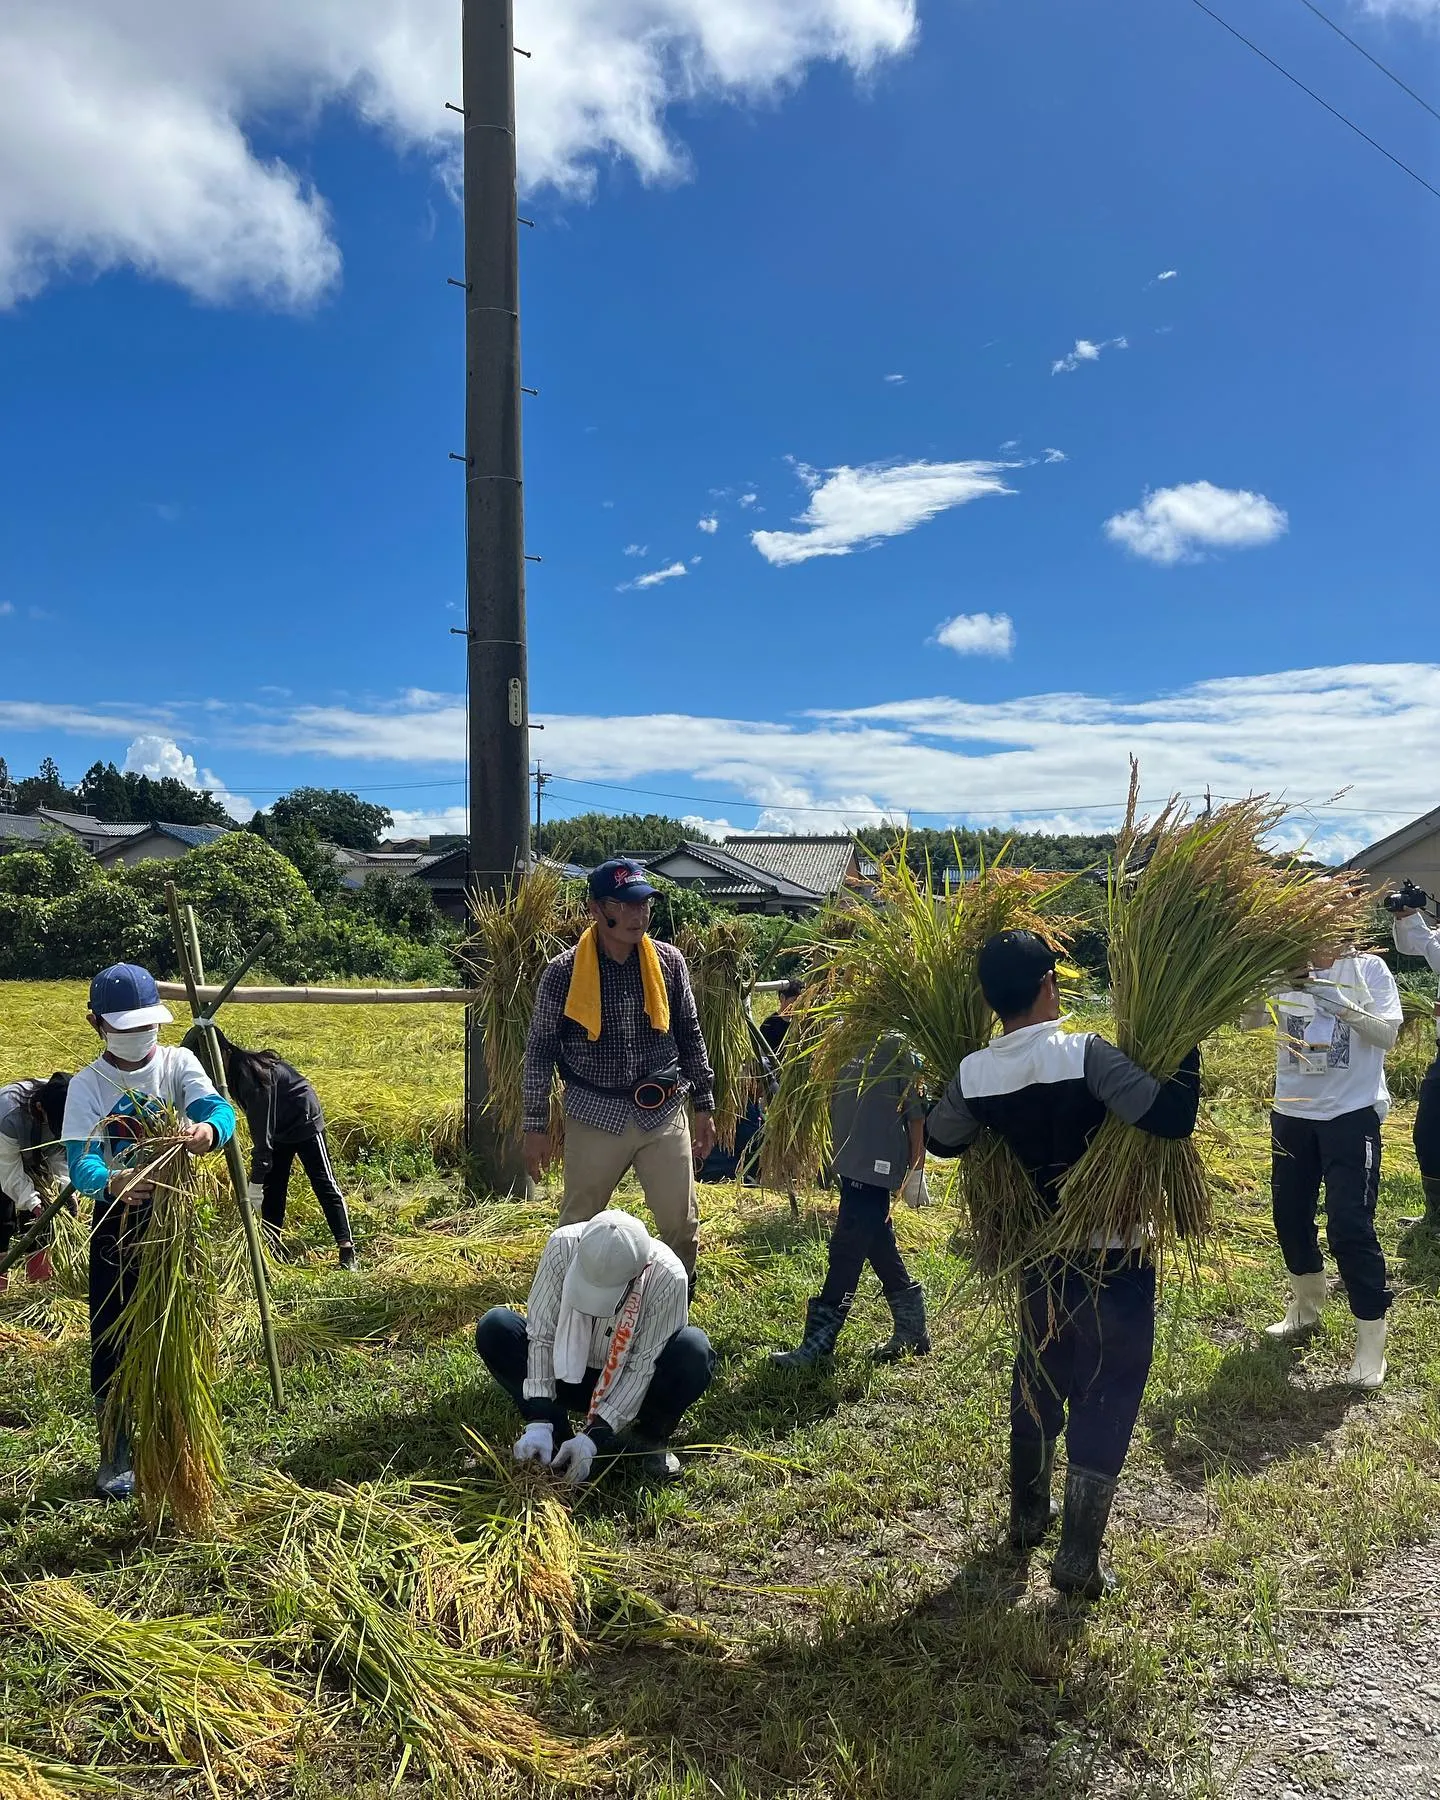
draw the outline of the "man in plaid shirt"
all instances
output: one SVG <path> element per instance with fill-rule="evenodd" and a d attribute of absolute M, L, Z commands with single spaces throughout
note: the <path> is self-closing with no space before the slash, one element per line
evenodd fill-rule
<path fill-rule="evenodd" d="M 660 1234 L 693 1279 L 698 1243 L 695 1167 L 714 1148 L 713 1079 L 685 959 L 674 946 L 647 938 L 654 890 L 639 863 L 617 858 L 591 872 L 589 909 L 594 936 L 550 962 L 539 983 L 526 1052 L 524 1075 L 525 1164 L 536 1182 L 556 1154 L 549 1133 L 550 1090 L 557 1069 L 565 1086 L 564 1196 L 559 1224 L 585 1222 L 606 1208 L 625 1173 L 633 1167 Z M 583 1023 L 587 954 L 598 960 L 597 1020 Z M 694 1117 L 693 1139 L 685 1105 L 687 1092 Z"/>

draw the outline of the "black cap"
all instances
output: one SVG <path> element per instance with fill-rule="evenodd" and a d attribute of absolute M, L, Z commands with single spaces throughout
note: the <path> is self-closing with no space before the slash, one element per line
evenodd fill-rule
<path fill-rule="evenodd" d="M 981 948 L 977 962 L 977 971 L 985 1000 L 1002 1020 L 1027 1011 L 1035 1002 L 1045 976 L 1054 969 L 1060 954 L 1037 934 L 1027 930 L 1009 930 L 991 936 Z"/>
<path fill-rule="evenodd" d="M 644 866 L 636 860 L 628 858 L 616 858 L 603 863 L 591 871 L 589 878 L 589 893 L 595 901 L 643 902 L 654 897 L 658 891 L 648 880 Z"/>

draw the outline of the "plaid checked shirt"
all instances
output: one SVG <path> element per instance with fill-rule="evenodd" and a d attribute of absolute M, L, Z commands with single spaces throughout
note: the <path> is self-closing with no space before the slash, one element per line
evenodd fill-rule
<path fill-rule="evenodd" d="M 525 1057 L 524 1078 L 524 1128 L 528 1133 L 548 1130 L 550 1085 L 561 1057 L 578 1079 L 565 1083 L 564 1108 L 567 1118 L 619 1136 L 632 1123 L 650 1131 L 669 1121 L 687 1089 L 697 1112 L 714 1110 L 713 1077 L 684 956 L 672 944 L 656 942 L 670 1002 L 671 1031 L 655 1032 L 645 1012 L 639 952 L 618 963 L 599 951 L 602 1026 L 599 1039 L 592 1043 L 581 1026 L 563 1016 L 576 952 L 568 950 L 548 965 L 539 982 Z M 655 1071 L 679 1060 L 682 1088 L 670 1105 L 651 1112 L 636 1108 L 629 1092 Z M 626 1093 L 598 1093 L 582 1083 Z"/>

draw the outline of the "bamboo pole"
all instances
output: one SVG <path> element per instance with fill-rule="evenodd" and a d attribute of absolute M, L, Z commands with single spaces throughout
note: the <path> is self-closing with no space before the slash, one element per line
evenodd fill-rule
<path fill-rule="evenodd" d="M 299 1004 L 324 1005 L 447 1004 L 474 1005 L 477 999 L 475 991 L 466 989 L 432 988 L 415 989 L 345 988 L 300 986 L 272 987 L 237 987 L 226 996 L 219 986 L 196 984 L 197 1001 L 203 1004 L 223 998 L 230 1005 L 276 1005 Z M 161 998 L 185 1001 L 191 996 L 185 983 L 161 982 L 156 984 Z"/>
<path fill-rule="evenodd" d="M 225 1157 L 244 1232 L 256 1295 L 273 1399 L 279 1410 L 285 1406 L 284 1387 L 271 1319 L 263 1255 L 250 1201 L 244 1162 L 234 1132 L 225 1147 Z M 210 1023 L 211 1015 L 204 1012 L 198 985 L 203 978 L 203 966 L 198 967 L 199 948 L 193 910 L 187 907 L 183 916 L 174 882 L 166 882 L 166 893 L 179 962 L 184 979 L 183 992 L 189 1001 L 193 1020 L 198 1024 Z M 202 1060 L 219 1095 L 230 1102 L 223 1064 L 211 1031 L 201 1031 Z"/>

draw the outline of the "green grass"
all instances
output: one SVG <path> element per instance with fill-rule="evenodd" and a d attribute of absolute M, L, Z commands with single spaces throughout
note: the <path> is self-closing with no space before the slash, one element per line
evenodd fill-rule
<path fill-rule="evenodd" d="M 824 1265 L 825 1196 L 792 1221 L 786 1203 L 730 1189 L 702 1189 L 705 1237 L 695 1315 L 721 1352 L 716 1382 L 688 1420 L 687 1480 L 659 1494 L 614 1471 L 574 1509 L 586 1556 L 609 1573 L 582 1609 L 583 1652 L 538 1660 L 539 1677 L 505 1690 L 559 1741 L 619 1740 L 602 1760 L 613 1793 L 636 1800 L 1004 1800 L 1082 1794 L 1102 1768 L 1114 1793 L 1214 1795 L 1198 1710 L 1220 1689 L 1286 1663 L 1288 1646 L 1317 1629 L 1311 1609 L 1344 1605 L 1357 1577 L 1397 1547 L 1431 1533 L 1440 1505 L 1440 1249 L 1402 1243 L 1401 1214 L 1419 1209 L 1407 1103 L 1387 1123 L 1379 1228 L 1403 1295 L 1392 1316 L 1391 1381 L 1371 1398 L 1337 1385 L 1352 1352 L 1349 1314 L 1334 1300 L 1317 1337 L 1291 1351 L 1260 1335 L 1281 1306 L 1281 1266 L 1269 1226 L 1263 1105 L 1269 1044 L 1225 1036 L 1206 1057 L 1226 1144 L 1216 1186 L 1224 1253 L 1163 1297 L 1158 1356 L 1111 1532 L 1122 1593 L 1083 1614 L 1055 1603 L 1040 1555 L 1022 1572 L 1000 1554 L 1009 1338 L 967 1290 L 967 1266 L 947 1251 L 952 1215 L 899 1213 L 899 1231 L 933 1301 L 935 1354 L 889 1370 L 865 1360 L 887 1323 L 868 1277 L 833 1368 L 800 1377 L 771 1370 L 765 1352 L 793 1339 Z M 387 1504 L 466 1534 L 468 1510 L 518 1486 L 464 1465 L 475 1433 L 505 1452 L 518 1427 L 475 1362 L 472 1317 L 496 1299 L 523 1300 L 549 1208 L 466 1211 L 452 1176 L 428 1167 L 424 1178 L 395 1184 L 370 1165 L 354 1207 L 365 1269 L 343 1276 L 300 1176 L 295 1187 L 296 1259 L 276 1275 L 275 1307 L 290 1388 L 286 1413 L 275 1415 L 247 1319 L 234 1320 L 235 1360 L 219 1392 L 235 1479 L 276 1468 L 314 1489 L 381 1481 Z M 0 1578 L 68 1577 L 124 1617 L 205 1619 L 308 1701 L 293 1751 L 253 1791 L 273 1800 L 388 1794 L 401 1763 L 392 1708 L 351 1697 L 340 1671 L 299 1663 L 246 1555 L 224 1545 L 148 1540 L 136 1510 L 89 1503 L 94 1446 L 75 1302 L 57 1298 L 38 1322 L 55 1336 L 6 1336 L 32 1300 L 19 1285 L 0 1304 L 9 1379 L 0 1408 Z M 125 1792 L 174 1792 L 169 1758 L 78 1670 L 25 1637 L 6 1642 L 4 1737 L 37 1764 L 123 1766 Z M 297 1036 L 279 1046 L 320 1081 L 368 1068 L 418 1099 L 454 1104 L 454 1066 L 391 1066 L 350 1037 L 346 1064 L 325 1036 L 337 1014 L 286 1014 Z M 548 1796 L 577 1791 L 550 1774 L 495 1774 L 475 1765 L 474 1793 Z M 10 988 L 0 988 L 0 1044 L 15 1045 Z M 413 1762 L 400 1792 L 434 1791 Z M 666 1612 L 705 1628 L 655 1629 Z M 384 1140 L 398 1167 L 407 1142 Z"/>

